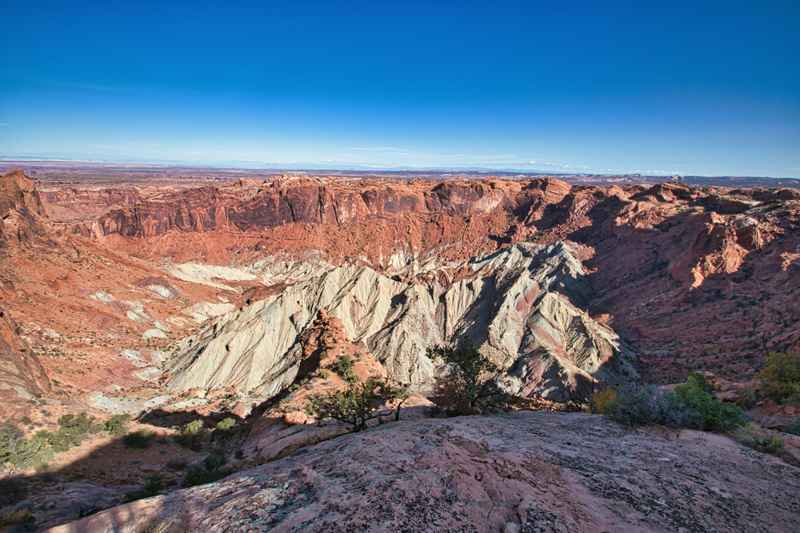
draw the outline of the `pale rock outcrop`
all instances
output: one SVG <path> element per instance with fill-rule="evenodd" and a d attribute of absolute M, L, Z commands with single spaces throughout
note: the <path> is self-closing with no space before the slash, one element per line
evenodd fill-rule
<path fill-rule="evenodd" d="M 350 342 L 362 343 L 384 365 L 390 377 L 422 391 L 430 387 L 438 371 L 425 350 L 436 344 L 471 341 L 507 372 L 503 384 L 513 392 L 561 401 L 586 398 L 596 380 L 607 382 L 636 379 L 630 361 L 634 356 L 613 331 L 595 321 L 581 309 L 588 295 L 582 266 L 565 243 L 544 246 L 520 243 L 497 253 L 405 281 L 397 281 L 368 267 L 355 265 L 332 266 L 321 261 L 261 263 L 263 279 L 288 285 L 283 291 L 220 317 L 196 335 L 183 340 L 168 368 L 171 390 L 230 388 L 259 400 L 268 399 L 292 384 L 303 357 L 299 337 L 322 310 L 339 319 Z"/>

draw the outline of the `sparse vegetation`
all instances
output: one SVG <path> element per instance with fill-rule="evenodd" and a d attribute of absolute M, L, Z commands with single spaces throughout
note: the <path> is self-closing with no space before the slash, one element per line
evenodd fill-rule
<path fill-rule="evenodd" d="M 155 437 L 154 433 L 146 431 L 136 431 L 125 435 L 122 440 L 126 447 L 138 449 L 144 449 L 149 447 L 152 443 Z"/>
<path fill-rule="evenodd" d="M 783 439 L 776 435 L 772 435 L 766 432 L 762 429 L 753 424 L 750 424 L 737 431 L 734 435 L 737 441 L 744 445 L 754 449 L 763 453 L 775 454 L 779 454 L 783 449 L 784 444 Z"/>
<path fill-rule="evenodd" d="M 7 423 L 0 427 L 0 463 L 8 463 L 23 469 L 40 467 L 50 461 L 56 453 L 61 453 L 81 444 L 89 435 L 102 430 L 102 425 L 96 423 L 95 419 L 84 412 L 77 415 L 68 414 L 59 418 L 59 429 L 53 432 L 41 430 L 26 438 L 21 430 L 12 424 Z"/>
<path fill-rule="evenodd" d="M 180 445 L 195 451 L 201 449 L 203 441 L 205 437 L 205 428 L 202 420 L 196 419 L 182 426 L 179 431 L 179 434 L 175 436 L 175 441 Z"/>
<path fill-rule="evenodd" d="M 222 432 L 228 432 L 232 430 L 236 425 L 236 419 L 230 417 L 226 417 L 221 420 L 215 425 L 215 430 Z"/>
<path fill-rule="evenodd" d="M 631 385 L 623 387 L 616 391 L 616 397 L 605 402 L 602 412 L 614 420 L 628 426 L 637 426 L 653 424 L 660 424 L 672 427 L 681 427 L 711 431 L 725 432 L 741 426 L 746 422 L 742 410 L 734 405 L 724 403 L 715 398 L 703 377 L 697 374 L 691 374 L 685 383 L 677 386 L 673 392 L 665 392 L 653 386 L 639 386 Z"/>
<path fill-rule="evenodd" d="M 81 413 L 77 415 L 68 414 L 58 418 L 59 430 L 51 434 L 50 441 L 54 451 L 58 453 L 66 451 L 73 447 L 78 446 L 89 434 L 96 433 L 102 430 L 102 426 L 96 423 L 95 419 L 85 413 Z"/>
<path fill-rule="evenodd" d="M 353 359 L 346 355 L 341 355 L 330 367 L 332 370 L 348 383 L 354 383 L 357 379 L 354 370 L 354 363 Z"/>
<path fill-rule="evenodd" d="M 779 353 L 774 352 L 768 354 L 766 364 L 758 375 L 761 381 L 760 390 L 763 395 L 779 403 L 785 403 L 800 404 L 800 354 Z"/>
<path fill-rule="evenodd" d="M 103 425 L 104 430 L 116 437 L 121 437 L 127 433 L 128 423 L 131 417 L 127 414 L 117 414 L 105 421 Z"/>
<path fill-rule="evenodd" d="M 310 397 L 306 406 L 306 412 L 320 420 L 333 419 L 347 424 L 351 426 L 352 431 L 360 431 L 366 428 L 369 421 L 388 414 L 384 411 L 380 411 L 381 407 L 389 401 L 401 398 L 404 394 L 404 388 L 393 386 L 387 381 L 371 378 L 364 382 L 349 382 L 346 389 L 322 394 L 315 394 Z M 399 418 L 399 410 L 395 416 Z"/>
<path fill-rule="evenodd" d="M 226 476 L 231 472 L 229 469 L 223 468 L 227 461 L 226 457 L 221 453 L 212 453 L 203 460 L 202 464 L 190 466 L 183 480 L 183 487 L 189 487 L 214 482 Z"/>
<path fill-rule="evenodd" d="M 703 430 L 724 432 L 743 425 L 745 421 L 744 414 L 738 406 L 721 402 L 714 396 L 711 388 L 700 374 L 693 373 L 688 376 L 687 382 L 676 387 L 674 393 L 682 405 L 696 412 L 700 415 L 701 424 L 694 426 L 688 426 Z"/>
<path fill-rule="evenodd" d="M 758 401 L 758 396 L 756 391 L 752 387 L 747 387 L 742 389 L 737 392 L 737 396 L 735 401 L 736 405 L 737 405 L 743 409 L 749 409 L 755 406 Z"/>
<path fill-rule="evenodd" d="M 437 380 L 432 399 L 437 405 L 451 415 L 465 415 L 482 413 L 509 408 L 514 400 L 500 388 L 496 382 L 499 372 L 498 367 L 484 356 L 473 345 L 464 345 L 459 347 L 437 346 L 429 349 L 427 353 L 428 357 L 445 365 L 445 371 L 441 378 Z"/>
<path fill-rule="evenodd" d="M 592 412 L 602 414 L 607 414 L 611 405 L 617 400 L 617 393 L 612 387 L 595 392 L 592 396 L 591 406 Z"/>
<path fill-rule="evenodd" d="M 800 418 L 797 418 L 789 425 L 785 428 L 785 432 L 793 435 L 797 435 L 800 436 Z"/>

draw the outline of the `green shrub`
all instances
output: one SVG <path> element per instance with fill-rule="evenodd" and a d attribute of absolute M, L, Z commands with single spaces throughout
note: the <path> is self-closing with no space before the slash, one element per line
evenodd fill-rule
<path fill-rule="evenodd" d="M 155 437 L 155 436 L 152 432 L 144 431 L 136 431 L 125 435 L 122 440 L 124 445 L 129 448 L 142 449 L 148 448 L 152 443 Z"/>
<path fill-rule="evenodd" d="M 59 427 L 57 431 L 52 432 L 44 430 L 39 431 L 26 439 L 20 430 L 11 424 L 7 423 L 0 426 L 0 463 L 10 463 L 19 468 L 27 469 L 46 465 L 56 453 L 64 452 L 79 445 L 91 434 L 101 430 L 102 426 L 96 424 L 95 419 L 84 412 L 77 415 L 69 414 L 60 417 L 58 421 Z"/>
<path fill-rule="evenodd" d="M 354 372 L 354 361 L 348 355 L 341 355 L 330 367 L 333 371 L 349 383 L 355 382 L 357 378 Z"/>
<path fill-rule="evenodd" d="M 784 445 L 783 439 L 778 436 L 757 437 L 754 448 L 765 453 L 773 454 L 777 454 L 783 449 Z"/>
<path fill-rule="evenodd" d="M 371 378 L 364 382 L 349 382 L 346 389 L 322 394 L 315 394 L 310 396 L 305 407 L 306 412 L 319 420 L 331 419 L 351 425 L 352 431 L 360 431 L 366 428 L 369 421 L 384 415 L 379 409 L 388 401 L 400 398 L 404 393 L 404 389 L 393 386 L 386 381 Z"/>
<path fill-rule="evenodd" d="M 77 415 L 69 414 L 61 416 L 58 421 L 59 429 L 50 435 L 50 443 L 54 451 L 58 453 L 64 452 L 81 444 L 89 434 L 99 432 L 103 426 L 97 425 L 95 419 L 84 412 Z"/>
<path fill-rule="evenodd" d="M 768 354 L 766 365 L 758 374 L 761 381 L 761 390 L 764 395 L 773 400 L 780 403 L 800 403 L 800 354 L 774 353 Z"/>
<path fill-rule="evenodd" d="M 606 406 L 606 414 L 612 419 L 624 425 L 632 427 L 653 424 L 661 424 L 665 419 L 665 401 L 666 395 L 653 386 L 642 386 L 628 385 L 619 388 L 615 399 Z"/>
<path fill-rule="evenodd" d="M 205 434 L 205 428 L 201 419 L 196 419 L 180 427 L 179 434 L 175 436 L 175 441 L 180 445 L 195 451 L 201 449 Z"/>
<path fill-rule="evenodd" d="M 637 426 L 653 424 L 660 424 L 672 427 L 681 427 L 711 431 L 729 431 L 744 424 L 745 418 L 741 410 L 736 406 L 722 403 L 711 394 L 709 386 L 701 376 L 695 374 L 689 376 L 686 383 L 677 386 L 673 392 L 664 392 L 653 386 L 639 386 L 631 385 L 620 388 L 617 392 L 617 397 L 606 406 L 606 413 L 611 419 L 628 426 Z"/>
<path fill-rule="evenodd" d="M 697 374 L 690 374 L 686 383 L 677 386 L 674 391 L 681 403 L 697 412 L 701 418 L 701 423 L 697 426 L 688 426 L 707 431 L 714 431 L 723 432 L 728 431 L 745 424 L 744 414 L 738 406 L 721 402 L 713 395 L 704 378 Z"/>
<path fill-rule="evenodd" d="M 437 346 L 428 349 L 427 354 L 430 359 L 444 364 L 444 371 L 435 384 L 432 399 L 436 405 L 451 415 L 465 415 L 482 413 L 509 408 L 513 402 L 513 398 L 500 389 L 496 381 L 499 375 L 498 367 L 481 354 L 476 347 L 470 344 L 465 344 L 459 347 Z"/>
<path fill-rule="evenodd" d="M 25 439 L 23 432 L 16 426 L 9 422 L 5 422 L 0 427 L 0 465 L 7 463 L 15 463 L 16 452 L 18 447 Z"/>
<path fill-rule="evenodd" d="M 127 426 L 131 417 L 127 414 L 117 414 L 105 421 L 103 425 L 104 430 L 116 437 L 121 437 L 127 433 Z"/>
<path fill-rule="evenodd" d="M 29 438 L 20 441 L 10 462 L 16 467 L 24 469 L 39 467 L 48 463 L 54 456 L 55 452 L 51 444 L 53 433 L 42 430 L 37 432 Z"/>
<path fill-rule="evenodd" d="M 236 419 L 230 417 L 226 417 L 221 420 L 216 424 L 215 429 L 222 432 L 226 432 L 231 430 L 235 427 L 236 423 Z"/>

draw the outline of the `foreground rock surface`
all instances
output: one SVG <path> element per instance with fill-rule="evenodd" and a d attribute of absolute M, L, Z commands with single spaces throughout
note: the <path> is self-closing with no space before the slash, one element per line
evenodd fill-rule
<path fill-rule="evenodd" d="M 519 413 L 493 417 L 472 417 L 396 423 L 326 441 L 294 455 L 226 478 L 216 483 L 124 505 L 51 530 L 59 532 L 136 531 L 538 531 L 797 531 L 800 520 L 800 469 L 772 457 L 742 447 L 725 437 L 697 432 L 630 431 L 592 414 Z"/>

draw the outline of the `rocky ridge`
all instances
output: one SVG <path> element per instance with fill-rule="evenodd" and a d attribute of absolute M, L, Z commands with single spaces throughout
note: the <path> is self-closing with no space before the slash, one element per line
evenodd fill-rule
<path fill-rule="evenodd" d="M 362 344 L 384 366 L 389 377 L 423 391 L 431 387 L 437 370 L 425 353 L 430 346 L 469 340 L 507 372 L 503 385 L 515 394 L 541 397 L 554 401 L 585 400 L 598 382 L 607 384 L 635 380 L 634 354 L 611 329 L 598 323 L 582 310 L 589 296 L 582 266 L 565 243 L 542 246 L 521 243 L 491 255 L 428 271 L 400 282 L 367 266 L 352 265 L 334 266 L 321 261 L 284 264 L 279 268 L 272 262 L 261 274 L 265 283 L 285 285 L 280 293 L 211 321 L 198 335 L 185 339 L 179 353 L 171 361 L 169 388 L 176 390 L 227 388 L 262 402 L 278 394 L 294 381 L 302 361 L 302 335 L 321 311 L 339 319 L 349 341 Z"/>
<path fill-rule="evenodd" d="M 597 415 L 531 412 L 492 417 L 469 417 L 396 423 L 316 444 L 288 457 L 231 476 L 219 482 L 123 505 L 50 530 L 55 533 L 170 531 L 355 531 L 593 531 L 758 531 L 791 532 L 800 522 L 800 469 L 738 445 L 724 436 L 688 431 L 671 434 L 655 431 L 627 431 Z"/>

